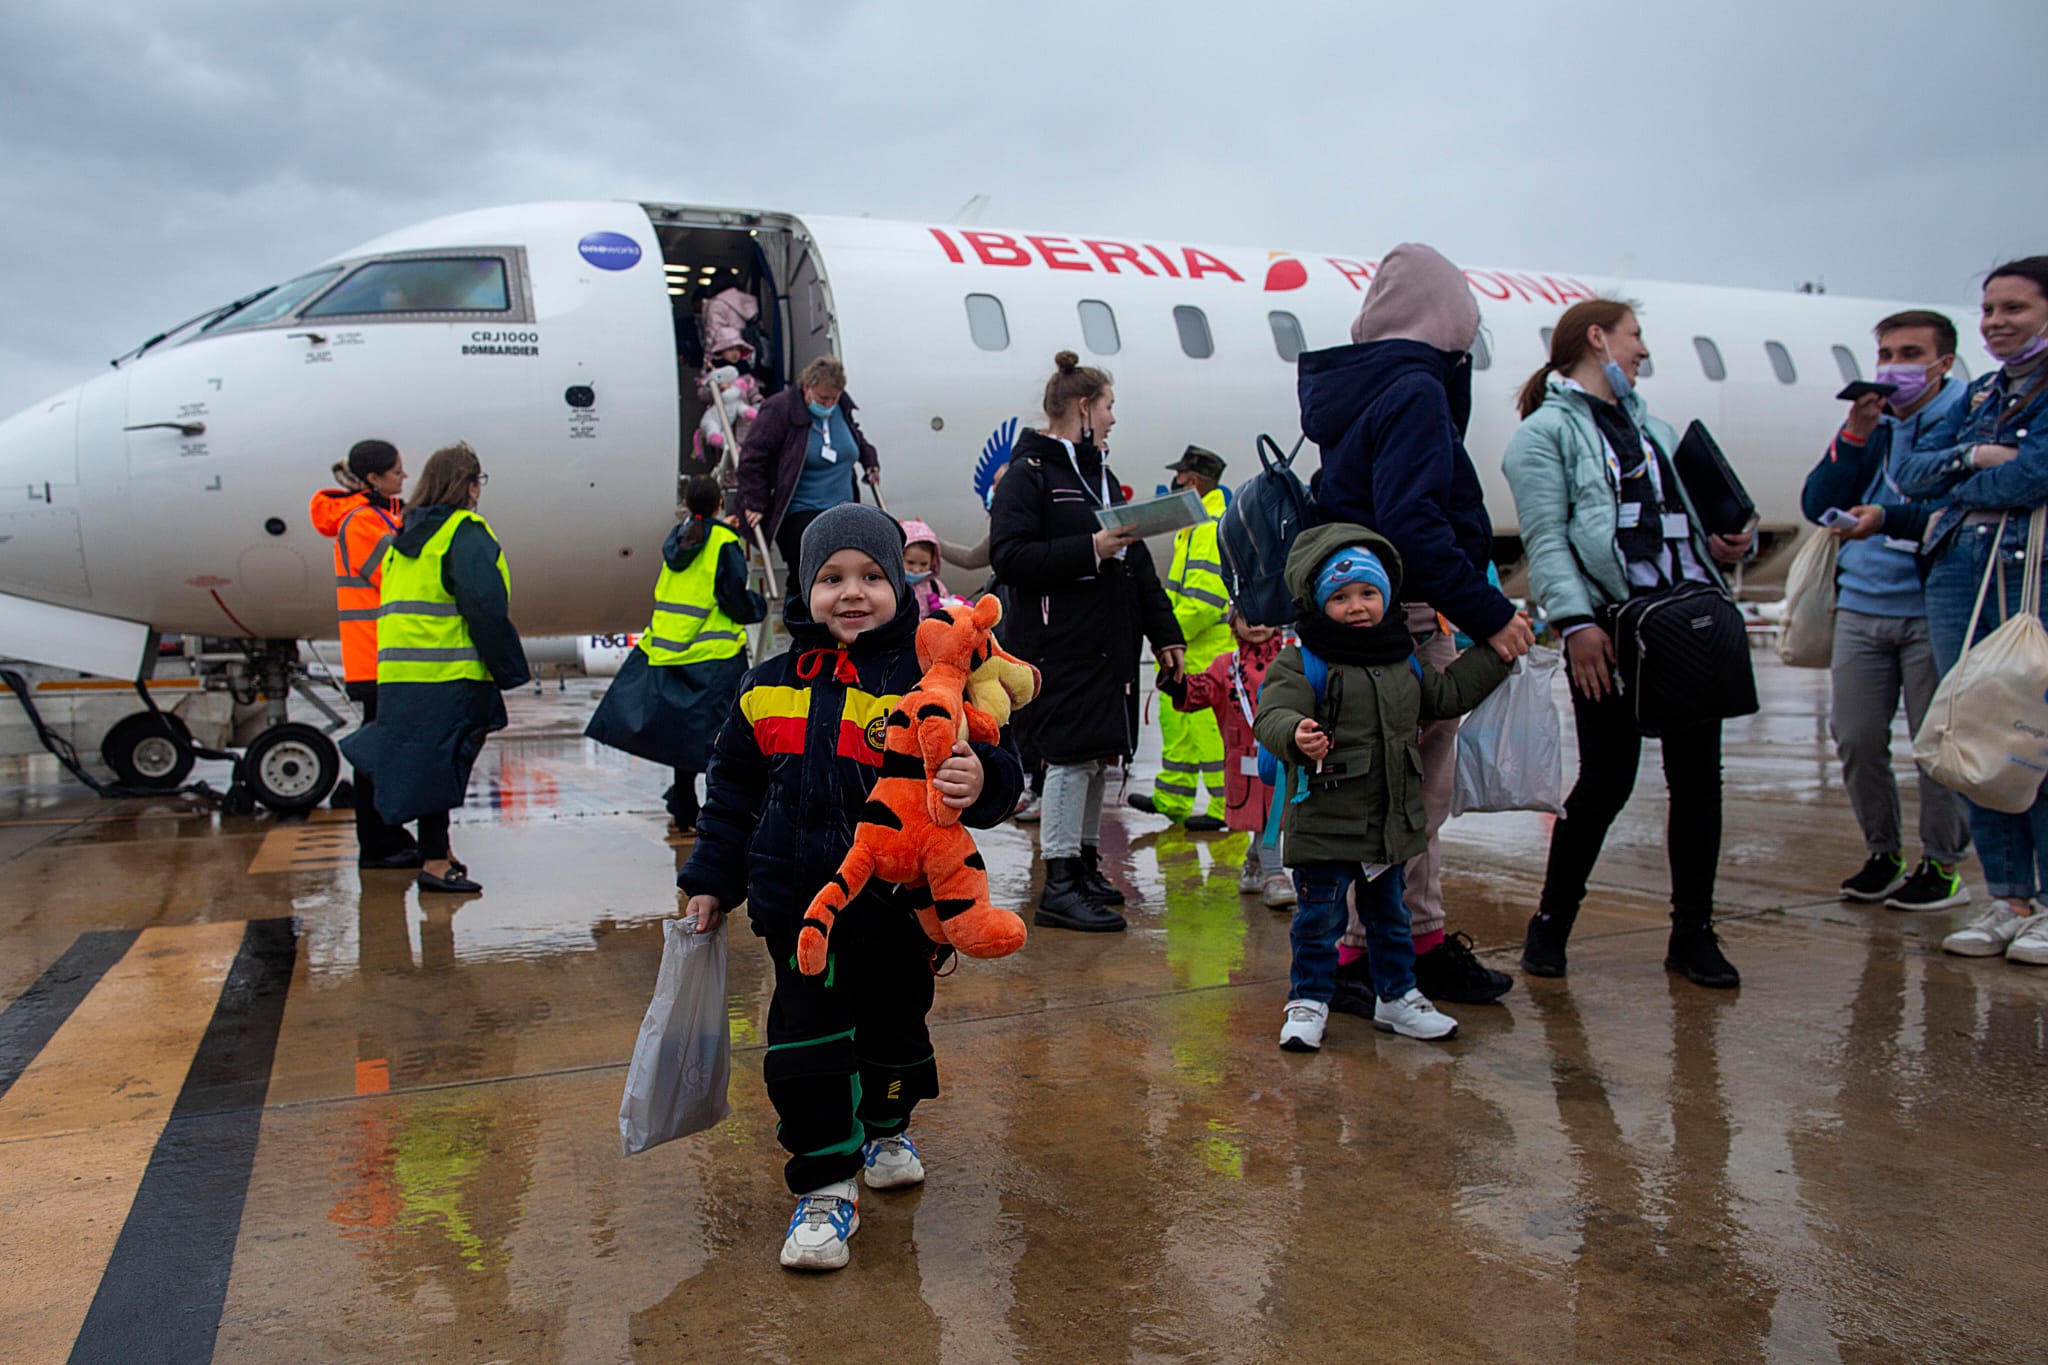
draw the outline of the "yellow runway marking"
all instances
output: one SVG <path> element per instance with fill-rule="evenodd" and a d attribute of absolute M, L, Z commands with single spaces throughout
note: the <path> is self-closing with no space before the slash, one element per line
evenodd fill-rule
<path fill-rule="evenodd" d="M 8 1292 L 0 1312 L 0 1333 L 10 1360 L 65 1360 L 73 1345 L 244 937 L 246 924 L 235 922 L 147 929 L 89 993 L 0 1102 L 0 1263 L 9 1266 Z"/>
<path fill-rule="evenodd" d="M 312 811 L 306 821 L 279 826 L 267 835 L 248 868 L 250 874 L 329 869 L 353 865 L 358 851 L 352 813 L 328 809 Z"/>

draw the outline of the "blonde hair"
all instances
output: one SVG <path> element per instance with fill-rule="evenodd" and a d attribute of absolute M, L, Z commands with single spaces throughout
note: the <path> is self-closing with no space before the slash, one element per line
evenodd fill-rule
<path fill-rule="evenodd" d="M 844 393 L 846 385 L 846 375 L 842 362 L 833 355 L 822 355 L 811 361 L 801 373 L 799 382 L 803 388 Z"/>

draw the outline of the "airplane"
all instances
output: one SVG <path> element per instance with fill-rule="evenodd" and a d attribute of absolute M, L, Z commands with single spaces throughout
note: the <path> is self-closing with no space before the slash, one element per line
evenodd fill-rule
<path fill-rule="evenodd" d="M 0 656 L 119 679 L 147 678 L 161 633 L 220 643 L 188 650 L 207 688 L 266 697 L 268 725 L 250 741 L 289 782 L 252 782 L 257 799 L 277 810 L 315 805 L 340 772 L 331 740 L 285 717 L 285 697 L 304 676 L 300 641 L 335 638 L 330 546 L 305 520 L 306 498 L 354 441 L 373 435 L 396 442 L 416 471 L 435 447 L 466 440 L 491 476 L 480 507 L 507 549 L 515 620 L 529 636 L 615 636 L 640 628 L 699 416 L 697 309 L 712 292 L 737 286 L 761 304 L 756 373 L 776 388 L 821 354 L 841 356 L 892 514 L 923 517 L 949 539 L 976 542 L 984 530 L 983 495 L 1022 423 L 1031 422 L 1058 349 L 1112 370 L 1119 401 L 1112 465 L 1146 497 L 1189 442 L 1224 453 L 1233 484 L 1257 472 L 1255 438 L 1298 431 L 1294 360 L 1302 350 L 1342 344 L 1376 264 L 1372 257 L 649 202 L 539 202 L 460 213 L 394 231 L 153 335 L 102 372 L 0 424 Z M 1497 459 L 1516 421 L 1512 395 L 1547 355 L 1548 330 L 1569 303 L 1602 294 L 1635 299 L 1652 352 L 1642 392 L 1675 425 L 1704 420 L 1748 484 L 1768 539 L 1797 531 L 1799 484 L 1842 415 L 1836 387 L 1862 375 L 1874 321 L 1908 303 L 1475 267 L 1465 273 L 1483 309 L 1469 442 L 1508 563 L 1517 557 L 1514 508 Z"/>

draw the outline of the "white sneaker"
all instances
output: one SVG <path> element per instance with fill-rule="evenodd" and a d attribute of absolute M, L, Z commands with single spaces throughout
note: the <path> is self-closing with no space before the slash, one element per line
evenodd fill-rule
<path fill-rule="evenodd" d="M 2009 961 L 2030 965 L 2048 965 L 2048 912 L 2035 914 L 2023 920 L 2005 951 L 2005 957 Z"/>
<path fill-rule="evenodd" d="M 920 1185 L 926 1177 L 918 1151 L 906 1132 L 868 1142 L 863 1146 L 864 1180 L 872 1191 Z"/>
<path fill-rule="evenodd" d="M 1438 1011 L 1418 989 L 1412 989 L 1398 1000 L 1377 1000 L 1374 1011 L 1373 1022 L 1376 1029 L 1418 1039 L 1433 1040 L 1447 1039 L 1455 1035 L 1458 1025 L 1455 1019 Z"/>
<path fill-rule="evenodd" d="M 1296 893 L 1291 879 L 1284 874 L 1275 874 L 1266 878 L 1261 889 L 1261 900 L 1266 907 L 1274 909 L 1287 909 L 1296 905 Z"/>
<path fill-rule="evenodd" d="M 1243 864 L 1238 883 L 1238 891 L 1242 895 L 1260 894 L 1264 880 L 1254 855 Z"/>
<path fill-rule="evenodd" d="M 1037 823 L 1041 820 L 1042 800 L 1038 795 L 1027 790 L 1021 797 L 1010 818 L 1020 823 Z"/>
<path fill-rule="evenodd" d="M 850 1259 L 849 1239 L 859 1228 L 856 1183 L 849 1178 L 800 1196 L 780 1254 L 781 1266 L 803 1270 L 833 1270 L 844 1267 Z"/>
<path fill-rule="evenodd" d="M 1319 1050 L 1324 1035 L 1329 1009 L 1327 1003 L 1298 999 L 1287 1002 L 1279 1043 L 1283 1050 L 1298 1052 L 1313 1052 Z"/>
<path fill-rule="evenodd" d="M 2001 955 L 2030 919 L 2009 901 L 1999 898 L 1990 902 L 1980 915 L 1964 927 L 1946 936 L 1942 942 L 1943 950 L 1952 954 L 1970 957 L 1988 957 Z"/>

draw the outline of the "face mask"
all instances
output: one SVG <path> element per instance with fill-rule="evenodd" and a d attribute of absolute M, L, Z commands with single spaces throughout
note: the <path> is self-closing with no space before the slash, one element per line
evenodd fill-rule
<path fill-rule="evenodd" d="M 821 419 L 829 417 L 837 405 L 822 405 L 815 402 L 807 402 L 807 408 L 812 416 Z"/>
<path fill-rule="evenodd" d="M 2007 366 L 2022 364 L 2032 360 L 2048 350 L 2048 329 L 2036 334 L 2025 343 L 2012 355 L 2004 358 L 2002 363 Z"/>
<path fill-rule="evenodd" d="M 1876 383 L 1897 385 L 1896 391 L 1885 400 L 1895 411 L 1911 406 L 1924 396 L 1934 382 L 1928 367 L 1909 364 L 1880 364 L 1876 371 Z"/>
<path fill-rule="evenodd" d="M 1608 381 L 1616 402 L 1620 404 L 1633 390 L 1633 383 L 1619 364 L 1612 359 L 1611 355 L 1601 363 L 1601 372 Z"/>
<path fill-rule="evenodd" d="M 907 583 L 914 585 L 923 583 L 932 576 L 932 571 L 927 570 L 920 572 L 912 572 L 906 571 L 904 576 Z"/>

